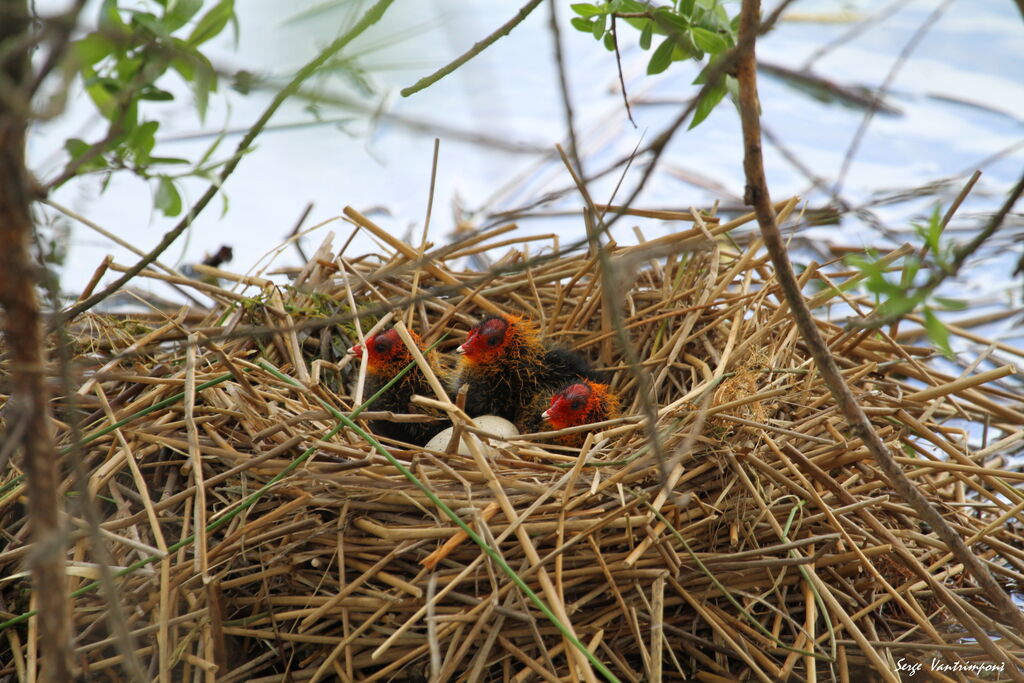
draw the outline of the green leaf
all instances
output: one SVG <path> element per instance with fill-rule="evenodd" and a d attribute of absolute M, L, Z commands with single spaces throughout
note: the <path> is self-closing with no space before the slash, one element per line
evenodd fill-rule
<path fill-rule="evenodd" d="M 900 317 L 914 310 L 919 301 L 916 297 L 906 297 L 903 291 L 899 290 L 893 294 L 880 305 L 875 312 L 882 317 Z"/>
<path fill-rule="evenodd" d="M 715 18 L 715 22 L 719 27 L 728 31 L 733 38 L 735 36 L 728 13 L 723 6 L 716 2 L 713 9 L 712 14 Z"/>
<path fill-rule="evenodd" d="M 122 84 L 130 84 L 143 67 L 143 62 L 142 58 L 128 55 L 127 54 L 122 56 L 116 61 L 115 68 L 116 75 L 119 80 L 116 85 L 120 91 Z"/>
<path fill-rule="evenodd" d="M 669 35 L 678 34 L 677 37 L 683 35 L 690 29 L 691 25 L 687 19 L 676 14 L 667 8 L 658 8 L 654 14 L 655 20 L 659 26 L 666 31 Z"/>
<path fill-rule="evenodd" d="M 582 32 L 592 33 L 594 21 L 578 17 L 573 17 L 570 22 L 573 27 Z"/>
<path fill-rule="evenodd" d="M 684 16 L 692 18 L 694 12 L 695 0 L 683 0 L 679 4 L 679 13 Z"/>
<path fill-rule="evenodd" d="M 107 86 L 106 79 L 100 78 L 91 66 L 83 66 L 82 71 L 83 81 L 83 85 L 87 93 L 94 103 L 97 108 L 104 117 L 109 118 L 113 116 L 116 106 L 116 97 Z"/>
<path fill-rule="evenodd" d="M 610 52 L 615 51 L 616 47 L 615 34 L 611 31 L 607 31 L 604 36 L 603 42 L 606 49 Z"/>
<path fill-rule="evenodd" d="M 115 42 L 104 36 L 97 33 L 93 33 L 85 37 L 74 42 L 72 45 L 73 54 L 80 60 L 81 64 L 90 66 L 94 65 L 112 53 L 117 46 Z"/>
<path fill-rule="evenodd" d="M 640 35 L 639 42 L 641 49 L 646 50 L 650 48 L 652 39 L 653 29 L 653 22 L 646 21 Z"/>
<path fill-rule="evenodd" d="M 237 15 L 233 11 L 229 19 L 232 29 L 232 35 L 234 46 L 237 50 L 239 43 L 239 38 L 240 26 Z"/>
<path fill-rule="evenodd" d="M 607 24 L 608 15 L 601 15 L 595 19 L 591 29 L 594 37 L 599 40 L 603 37 Z"/>
<path fill-rule="evenodd" d="M 931 232 L 936 238 L 940 236 L 943 229 L 940 212 L 940 207 L 937 203 L 933 208 L 933 210 L 929 218 L 929 227 Z"/>
<path fill-rule="evenodd" d="M 77 159 L 84 155 L 89 150 L 91 146 L 83 140 L 76 138 L 70 138 L 65 141 L 64 147 L 69 153 L 72 159 Z"/>
<path fill-rule="evenodd" d="M 653 53 L 647 67 L 647 75 L 653 75 L 664 72 L 671 63 L 672 59 L 673 50 L 675 46 L 675 40 L 670 36 L 665 38 Z"/>
<path fill-rule="evenodd" d="M 200 121 L 205 120 L 208 104 L 209 94 L 216 91 L 218 83 L 217 75 L 211 63 L 202 53 L 185 43 L 181 43 L 178 47 L 186 53 L 172 60 L 171 65 L 188 85 L 192 91 Z"/>
<path fill-rule="evenodd" d="M 160 19 L 151 13 L 135 11 L 132 14 L 131 24 L 137 37 L 140 33 L 145 36 L 145 32 L 140 32 L 137 27 L 142 27 L 154 35 L 167 40 L 170 36 L 169 32 Z"/>
<path fill-rule="evenodd" d="M 104 0 L 100 10 L 98 25 L 101 33 L 108 34 L 119 34 L 128 32 L 128 27 L 121 18 L 119 13 L 117 0 Z"/>
<path fill-rule="evenodd" d="M 238 70 L 233 76 L 231 88 L 244 95 L 249 94 L 257 84 L 258 80 L 255 75 L 248 71 L 244 70 Z"/>
<path fill-rule="evenodd" d="M 910 308 L 905 309 L 910 311 L 917 302 L 906 298 L 906 292 L 900 285 L 890 282 L 882 273 L 875 273 L 868 278 L 868 288 L 871 292 L 888 296 L 893 302 L 894 306 L 900 307 L 903 300 L 911 301 Z"/>
<path fill-rule="evenodd" d="M 944 310 L 957 311 L 966 309 L 968 305 L 967 302 L 962 300 L 936 296 L 932 298 L 935 303 L 941 305 Z"/>
<path fill-rule="evenodd" d="M 570 5 L 572 10 L 582 17 L 592 17 L 606 14 L 605 10 L 595 5 L 587 3 L 579 3 Z"/>
<path fill-rule="evenodd" d="M 120 108 L 115 114 L 121 114 L 115 119 L 111 118 L 112 128 L 115 124 L 119 126 L 121 134 L 114 144 L 118 144 L 132 134 L 138 124 L 138 103 L 136 99 L 131 99 L 128 104 Z"/>
<path fill-rule="evenodd" d="M 78 160 L 93 149 L 94 146 L 80 139 L 75 138 L 71 138 L 65 141 L 65 148 L 68 152 L 72 160 Z M 106 158 L 101 154 L 96 154 L 93 158 L 79 166 L 76 174 L 80 174 L 88 172 L 107 168 L 108 164 Z"/>
<path fill-rule="evenodd" d="M 941 238 L 943 230 L 939 206 L 936 204 L 929 219 L 928 231 L 927 236 L 929 247 L 937 254 L 941 254 Z"/>
<path fill-rule="evenodd" d="M 201 54 L 197 53 L 195 77 L 190 84 L 192 88 L 200 121 L 204 121 L 208 106 L 209 94 L 217 90 L 217 75 L 211 63 Z"/>
<path fill-rule="evenodd" d="M 935 315 L 931 308 L 925 307 L 923 310 L 926 331 L 929 338 L 946 356 L 952 358 L 953 353 L 949 343 L 949 331 L 939 318 Z"/>
<path fill-rule="evenodd" d="M 155 136 L 156 132 L 159 127 L 159 123 L 155 121 L 147 121 L 135 127 L 125 141 L 125 145 L 131 152 L 136 162 L 140 165 L 148 165 L 150 162 L 150 154 L 155 144 Z"/>
<path fill-rule="evenodd" d="M 673 54 L 673 61 L 681 61 L 689 58 L 702 59 L 704 55 L 702 51 L 698 48 L 689 31 L 680 34 L 677 38 Z"/>
<path fill-rule="evenodd" d="M 202 0 L 170 0 L 167 5 L 163 19 L 163 23 L 169 32 L 173 32 L 185 25 L 202 7 Z"/>
<path fill-rule="evenodd" d="M 171 67 L 176 71 L 177 71 L 184 81 L 189 82 L 193 79 L 195 70 L 194 63 L 190 56 L 186 57 L 183 56 L 174 58 L 171 62 Z"/>
<path fill-rule="evenodd" d="M 905 301 L 911 301 L 909 310 L 919 302 L 907 299 L 904 288 L 887 280 L 885 273 L 879 263 L 872 258 L 863 257 L 856 255 L 852 255 L 847 258 L 848 263 L 859 271 L 865 278 L 865 286 L 871 293 L 888 296 L 889 300 L 883 305 L 895 309 L 899 309 L 903 307 Z"/>
<path fill-rule="evenodd" d="M 197 46 L 220 34 L 234 15 L 234 0 L 221 0 L 197 22 L 187 41 L 189 45 Z"/>
<path fill-rule="evenodd" d="M 907 258 L 905 262 L 901 279 L 901 283 L 904 288 L 908 289 L 913 286 L 916 276 L 920 269 L 920 262 L 918 258 L 912 256 Z"/>
<path fill-rule="evenodd" d="M 926 245 L 929 250 L 938 257 L 941 256 L 941 223 L 929 221 L 927 225 L 919 223 L 912 223 L 912 227 L 917 235 Z"/>
<path fill-rule="evenodd" d="M 706 94 L 700 99 L 694 112 L 693 118 L 688 128 L 692 129 L 704 121 L 714 108 L 719 104 L 726 94 L 727 90 L 724 84 L 720 82 L 708 90 Z"/>
<path fill-rule="evenodd" d="M 173 101 L 174 97 L 172 93 L 152 86 L 142 89 L 138 99 L 153 101 Z"/>
<path fill-rule="evenodd" d="M 725 80 L 728 93 L 734 102 L 738 103 L 739 97 L 739 87 L 738 80 L 733 76 L 727 76 Z"/>
<path fill-rule="evenodd" d="M 691 30 L 691 34 L 696 45 L 702 50 L 715 55 L 728 49 L 728 42 L 718 34 L 703 28 L 695 26 Z"/>
<path fill-rule="evenodd" d="M 697 11 L 693 23 L 722 37 L 731 46 L 734 41 L 735 35 L 731 26 L 729 16 L 721 6 L 716 5 L 713 9 L 709 8 Z"/>
<path fill-rule="evenodd" d="M 168 217 L 173 217 L 179 215 L 182 209 L 182 202 L 181 197 L 172 179 L 166 176 L 160 176 L 158 185 L 154 200 L 154 205 Z"/>

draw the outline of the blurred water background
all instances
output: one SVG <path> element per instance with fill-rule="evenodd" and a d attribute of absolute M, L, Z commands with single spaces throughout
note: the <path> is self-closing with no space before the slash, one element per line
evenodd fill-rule
<path fill-rule="evenodd" d="M 246 272 L 290 233 L 308 203 L 314 204 L 304 228 L 329 220 L 349 203 L 397 234 L 419 235 L 427 204 L 434 138 L 441 140 L 430 240 L 444 242 L 459 222 L 479 227 L 515 218 L 524 232 L 560 234 L 563 243 L 583 235 L 579 197 L 552 146 L 567 139 L 548 8 L 543 6 L 506 37 L 452 75 L 408 99 L 397 91 L 457 56 L 514 14 L 518 4 L 465 0 L 397 0 L 382 22 L 351 46 L 349 63 L 311 84 L 321 101 L 295 100 L 284 107 L 223 188 L 228 200 L 214 203 L 162 260 L 168 263 L 195 262 L 225 243 L 235 248 L 231 270 Z M 844 215 L 840 223 L 801 229 L 797 244 L 807 258 L 829 259 L 833 246 L 888 248 L 913 237 L 909 223 L 950 202 L 976 167 L 985 175 L 949 227 L 958 239 L 979 226 L 1021 174 L 1024 160 L 1024 23 L 1012 0 L 804 0 L 793 3 L 780 25 L 759 43 L 759 58 L 778 71 L 806 69 L 846 90 L 877 89 L 898 65 L 885 101 L 895 112 L 875 114 L 853 156 L 848 152 L 867 111 L 862 107 L 798 92 L 789 81 L 762 70 L 760 82 L 769 184 L 776 200 L 799 194 L 811 208 L 827 206 L 836 187 L 844 204 L 871 212 Z M 649 54 L 637 48 L 635 32 L 622 31 L 622 68 L 635 126 L 623 106 L 614 54 L 569 26 L 569 3 L 558 3 L 558 17 L 584 167 L 588 173 L 604 170 L 655 139 L 695 92 L 696 64 L 679 62 L 657 77 L 644 74 Z M 215 65 L 227 74 L 242 69 L 279 84 L 347 27 L 369 2 L 238 2 L 240 25 L 236 43 L 227 31 L 215 46 Z M 740 207 L 743 191 L 741 138 L 737 113 L 727 101 L 694 131 L 678 130 L 635 205 L 643 208 Z M 68 183 L 53 198 L 144 250 L 149 250 L 175 222 L 153 211 L 152 187 L 126 174 L 115 177 L 101 194 L 101 176 Z M 243 97 L 224 79 L 204 123 L 198 120 L 183 87 L 180 109 L 162 113 L 157 155 L 199 157 L 223 127 L 231 131 L 216 153 L 226 157 L 272 96 L 270 87 Z M 1011 275 L 1022 246 L 1010 238 L 1022 225 L 1019 213 L 1011 218 L 958 287 L 979 305 L 1016 306 L 1020 288 Z M 66 162 L 60 146 L 69 135 L 96 140 L 104 133 L 103 122 L 79 92 L 63 116 L 35 130 L 29 150 L 33 168 L 45 180 Z M 58 219 L 55 226 L 69 231 L 62 285 L 69 293 L 81 289 L 106 253 L 129 265 L 138 258 L 81 225 Z M 621 168 L 592 181 L 590 190 L 598 201 L 628 196 L 645 166 L 641 157 L 622 178 Z M 614 235 L 622 242 L 632 241 L 631 225 L 640 224 L 647 238 L 676 228 L 660 221 L 620 221 Z M 302 240 L 308 253 L 333 229 L 337 244 L 351 235 L 351 227 L 335 220 Z M 300 256 L 290 248 L 279 253 L 274 268 L 298 264 Z M 347 247 L 351 255 L 375 249 L 362 233 Z M 929 28 L 905 61 L 898 56 L 926 23 Z M 184 182 L 186 203 L 202 194 L 203 183 Z"/>

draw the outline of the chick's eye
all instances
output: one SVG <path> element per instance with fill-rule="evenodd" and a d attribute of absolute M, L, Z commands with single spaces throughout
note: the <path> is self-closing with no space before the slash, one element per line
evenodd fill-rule
<path fill-rule="evenodd" d="M 501 340 L 495 336 L 490 336 L 487 340 L 488 346 L 493 347 L 497 346 Z"/>
<path fill-rule="evenodd" d="M 374 345 L 374 350 L 378 353 L 385 353 L 388 349 L 390 345 L 386 341 L 382 340 L 377 340 Z"/>
<path fill-rule="evenodd" d="M 570 406 L 573 411 L 580 411 L 584 406 L 583 400 L 577 399 L 571 402 Z"/>

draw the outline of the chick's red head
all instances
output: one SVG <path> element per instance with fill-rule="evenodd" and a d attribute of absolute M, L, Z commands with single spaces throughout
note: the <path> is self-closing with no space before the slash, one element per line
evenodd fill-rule
<path fill-rule="evenodd" d="M 404 366 L 411 360 L 411 356 L 395 329 L 390 329 L 385 332 L 378 333 L 365 339 L 368 363 L 368 369 L 376 373 L 396 365 Z M 364 346 L 357 344 L 349 349 L 348 353 L 358 358 L 362 356 Z"/>
<path fill-rule="evenodd" d="M 456 349 L 457 353 L 462 355 L 469 361 L 475 363 L 484 363 L 504 353 L 507 345 L 513 336 L 514 328 L 519 322 L 517 318 L 501 316 L 493 316 L 485 319 L 468 332 L 466 341 Z"/>
<path fill-rule="evenodd" d="M 604 418 L 594 414 L 599 402 L 598 391 L 594 391 L 599 386 L 589 382 L 578 382 L 570 385 L 560 390 L 552 396 L 550 407 L 542 414 L 543 418 L 547 419 L 555 430 L 586 424 Z"/>

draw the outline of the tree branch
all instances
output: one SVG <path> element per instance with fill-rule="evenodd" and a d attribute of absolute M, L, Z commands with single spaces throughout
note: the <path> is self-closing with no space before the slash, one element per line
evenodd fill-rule
<path fill-rule="evenodd" d="M 927 523 L 956 558 L 974 578 L 995 607 L 1019 631 L 1024 632 L 1024 615 L 959 536 L 904 474 L 862 410 L 842 376 L 813 319 L 799 288 L 771 205 L 763 165 L 756 76 L 756 63 L 753 38 L 758 28 L 759 0 L 744 0 L 741 12 L 740 45 L 745 47 L 738 63 L 739 100 L 745 152 L 746 200 L 754 208 L 766 247 L 771 257 L 777 277 L 796 324 L 820 373 L 852 431 L 867 447 L 895 492 L 910 504 L 923 522 Z M 985 632 L 967 615 L 954 598 L 947 598 L 945 592 L 936 590 L 935 594 L 996 661 L 1001 661 L 1003 655 Z M 894 548 L 906 566 L 935 588 L 937 580 L 903 549 Z M 1020 680 L 1020 674 L 1010 673 Z"/>
<path fill-rule="evenodd" d="M 420 91 L 432 85 L 451 73 L 476 56 L 499 39 L 507 34 L 525 19 L 543 0 L 530 0 L 510 19 L 493 32 L 473 45 L 469 50 L 433 73 L 421 79 L 411 86 L 403 89 L 399 92 L 403 97 L 407 97 Z"/>
<path fill-rule="evenodd" d="M 29 251 L 33 230 L 31 214 L 31 183 L 25 157 L 28 111 L 19 107 L 0 108 L 0 302 L 4 310 L 3 322 L 9 375 L 5 380 L 10 392 L 8 424 L 21 426 L 22 463 L 27 479 L 27 508 L 32 534 L 33 547 L 29 562 L 32 573 L 32 590 L 39 612 L 40 681 L 72 681 L 71 617 L 65 562 L 66 535 L 60 522 L 59 459 L 54 442 L 45 380 L 46 362 L 41 311 L 36 291 L 36 274 Z M 16 42 L 31 31 L 27 0 L 0 2 L 0 45 Z M 29 50 L 9 55 L 0 69 L 4 81 L 12 88 L 11 96 L 18 98 L 32 80 Z"/>
<path fill-rule="evenodd" d="M 568 135 L 570 157 L 573 161 L 577 172 L 581 177 L 585 177 L 575 127 L 574 112 L 561 41 L 561 33 L 557 16 L 557 0 L 552 0 L 549 4 L 550 12 L 550 26 L 552 34 L 554 53 Z"/>
<path fill-rule="evenodd" d="M 622 67 L 620 50 L 617 31 L 617 23 L 614 14 L 611 23 L 611 30 L 613 39 L 618 78 L 623 99 L 624 106 L 629 120 L 635 129 L 638 127 L 632 115 L 631 107 L 624 79 Z"/>

